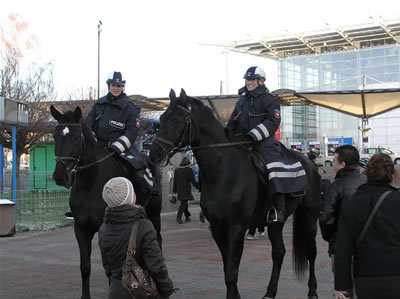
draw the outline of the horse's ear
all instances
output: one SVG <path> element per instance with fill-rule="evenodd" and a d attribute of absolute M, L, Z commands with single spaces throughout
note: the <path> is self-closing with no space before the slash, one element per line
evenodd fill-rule
<path fill-rule="evenodd" d="M 187 96 L 185 91 L 182 87 L 180 94 L 180 98 L 181 100 L 185 100 Z"/>
<path fill-rule="evenodd" d="M 50 107 L 51 116 L 52 114 L 53 118 L 57 120 L 58 122 L 61 119 L 62 115 L 52 104 Z"/>
<path fill-rule="evenodd" d="M 74 120 L 75 118 L 76 122 L 79 122 L 81 120 L 82 116 L 82 112 L 80 107 L 78 106 L 77 106 L 74 111 Z"/>
<path fill-rule="evenodd" d="M 169 94 L 169 98 L 171 102 L 175 101 L 176 99 L 176 94 L 174 90 L 172 89 L 171 89 Z"/>

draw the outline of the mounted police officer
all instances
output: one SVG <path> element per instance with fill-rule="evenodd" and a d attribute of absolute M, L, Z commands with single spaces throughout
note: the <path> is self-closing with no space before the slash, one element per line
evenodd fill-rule
<path fill-rule="evenodd" d="M 268 195 L 272 200 L 275 211 L 272 209 L 268 214 L 268 223 L 277 221 L 284 224 L 286 211 L 285 193 L 290 193 L 292 194 L 305 192 L 307 181 L 306 174 L 301 164 L 293 154 L 276 139 L 274 135 L 280 124 L 281 120 L 280 104 L 279 98 L 269 92 L 268 88 L 264 84 L 266 76 L 264 70 L 258 66 L 253 66 L 248 69 L 243 77 L 245 80 L 245 86 L 239 90 L 240 99 L 238 101 L 227 125 L 239 139 L 252 141 L 254 150 L 260 154 L 265 161 L 268 177 Z"/>
<path fill-rule="evenodd" d="M 152 186 L 152 181 L 150 172 L 147 168 L 147 163 L 144 157 L 139 152 L 135 145 L 135 141 L 139 131 L 140 121 L 139 117 L 140 113 L 140 107 L 135 104 L 124 92 L 125 82 L 121 72 L 114 71 L 109 74 L 106 81 L 109 91 L 107 95 L 99 99 L 93 106 L 87 117 L 86 121 L 88 125 L 93 131 L 99 143 L 110 150 L 113 151 L 122 158 L 127 161 L 135 168 L 135 172 L 141 181 L 144 178 Z"/>

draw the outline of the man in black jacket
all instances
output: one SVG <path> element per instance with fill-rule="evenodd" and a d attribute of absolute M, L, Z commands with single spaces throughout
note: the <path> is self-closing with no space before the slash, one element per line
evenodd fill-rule
<path fill-rule="evenodd" d="M 190 217 L 191 215 L 188 209 L 188 201 L 194 199 L 191 190 L 191 185 L 192 185 L 199 189 L 199 185 L 195 180 L 193 171 L 190 165 L 190 159 L 186 156 L 181 160 L 180 167 L 176 168 L 174 173 L 173 192 L 177 193 L 177 197 L 180 202 L 180 205 L 177 214 L 176 220 L 179 224 L 183 223 L 181 218 L 183 213 L 185 214 L 186 221 L 190 221 Z"/>
<path fill-rule="evenodd" d="M 366 177 L 360 173 L 358 168 L 359 156 L 359 152 L 354 146 L 348 145 L 344 145 L 336 149 L 333 160 L 333 167 L 336 173 L 335 178 L 328 190 L 325 191 L 325 195 L 322 204 L 322 209 L 320 217 L 320 226 L 323 239 L 329 243 L 329 248 L 328 252 L 332 260 L 332 270 L 334 273 L 334 258 L 336 242 L 336 238 L 338 227 L 338 223 L 341 211 L 341 207 L 343 203 L 351 198 L 359 186 L 366 182 Z"/>

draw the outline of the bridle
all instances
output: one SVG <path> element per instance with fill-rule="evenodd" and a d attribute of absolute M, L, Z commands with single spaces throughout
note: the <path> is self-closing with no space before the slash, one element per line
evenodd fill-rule
<path fill-rule="evenodd" d="M 192 126 L 192 121 L 190 116 L 191 112 L 191 107 L 190 105 L 188 109 L 182 106 L 178 105 L 177 107 L 184 111 L 185 113 L 185 126 L 180 138 L 180 139 L 177 145 L 176 145 L 171 141 L 161 137 L 157 136 L 156 137 L 154 141 L 156 144 L 160 146 L 162 150 L 168 158 L 172 157 L 175 153 L 181 150 L 186 134 L 187 130 L 189 133 L 189 139 L 188 144 L 190 144 L 192 139 L 192 134 L 191 130 Z M 167 145 L 171 147 L 169 151 L 165 145 Z"/>
<path fill-rule="evenodd" d="M 183 148 L 183 144 L 187 130 L 189 133 L 188 145 L 192 143 L 192 130 L 191 105 L 188 106 L 188 108 L 178 105 L 176 106 L 185 112 L 185 126 L 179 141 L 176 146 L 173 142 L 167 139 L 157 136 L 156 137 L 154 142 L 161 147 L 162 150 L 168 158 L 165 164 L 167 164 L 170 158 L 178 151 L 182 152 L 186 152 L 190 150 L 197 150 L 213 148 L 218 148 L 234 146 L 239 145 L 243 145 L 253 143 L 250 141 L 241 141 L 224 143 L 212 144 L 190 147 Z M 165 145 L 172 147 L 169 151 Z"/>
<path fill-rule="evenodd" d="M 80 162 L 81 158 L 81 155 L 85 146 L 85 139 L 83 134 L 82 125 L 79 123 L 60 123 L 56 125 L 59 126 L 76 126 L 80 128 L 80 148 L 78 157 L 66 156 L 56 156 L 55 158 L 56 162 L 63 164 L 67 171 L 68 171 L 73 175 L 75 175 L 78 171 L 83 170 L 100 163 L 107 159 L 113 155 L 114 155 L 114 152 L 111 153 L 95 161 L 85 165 L 79 166 L 78 166 Z M 67 161 L 72 161 L 74 166 L 70 167 L 69 168 L 66 162 Z"/>

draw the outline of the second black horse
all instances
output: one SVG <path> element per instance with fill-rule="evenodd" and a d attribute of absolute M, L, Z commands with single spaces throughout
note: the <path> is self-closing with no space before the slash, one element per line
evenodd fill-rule
<path fill-rule="evenodd" d="M 233 146 L 231 141 L 227 138 L 224 128 L 213 115 L 211 110 L 198 100 L 187 96 L 183 89 L 178 99 L 171 89 L 170 98 L 170 105 L 160 118 L 160 128 L 151 149 L 150 158 L 153 162 L 160 164 L 166 163 L 171 156 L 187 145 L 191 146 L 199 166 L 202 186 L 201 193 L 201 207 L 210 224 L 213 237 L 222 255 L 228 299 L 238 299 L 240 296 L 237 285 L 239 266 L 243 250 L 245 232 L 250 224 L 252 217 L 262 217 L 269 208 L 269 202 L 266 197 L 264 187 L 255 168 L 249 158 L 249 153 L 247 149 L 240 145 Z M 301 277 L 309 267 L 308 292 L 308 298 L 317 298 L 315 270 L 317 221 L 320 208 L 320 177 L 314 164 L 309 159 L 298 153 L 298 158 L 307 173 L 308 183 L 307 193 L 303 197 L 287 198 L 287 217 L 293 213 L 293 252 L 295 273 Z M 279 278 L 285 252 L 282 233 L 283 224 L 275 223 L 268 226 L 268 234 L 272 247 L 273 270 L 264 298 L 275 298 L 277 291 Z"/>

